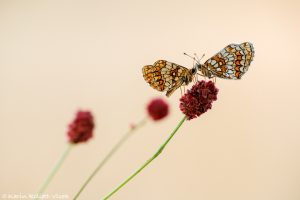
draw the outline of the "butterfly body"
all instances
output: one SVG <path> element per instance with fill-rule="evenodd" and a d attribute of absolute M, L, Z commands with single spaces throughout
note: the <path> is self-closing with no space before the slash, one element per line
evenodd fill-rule
<path fill-rule="evenodd" d="M 254 49 L 252 43 L 247 42 L 240 44 L 231 44 L 222 49 L 222 50 L 209 59 L 203 64 L 198 63 L 191 69 L 189 69 L 180 65 L 164 60 L 160 60 L 156 61 L 153 65 L 147 65 L 142 68 L 143 76 L 146 82 L 150 84 L 150 86 L 159 91 L 167 91 L 166 95 L 169 97 L 173 92 L 181 86 L 188 85 L 193 79 L 198 70 L 201 74 L 201 75 L 209 78 L 216 77 L 226 79 L 240 79 L 247 71 L 254 56 Z"/>

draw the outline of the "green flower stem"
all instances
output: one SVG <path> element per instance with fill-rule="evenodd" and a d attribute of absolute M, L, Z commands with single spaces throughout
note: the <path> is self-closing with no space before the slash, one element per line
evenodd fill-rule
<path fill-rule="evenodd" d="M 76 200 L 79 196 L 81 193 L 92 179 L 98 172 L 106 163 L 112 156 L 122 145 L 136 130 L 144 125 L 147 121 L 147 117 L 146 117 L 142 120 L 127 132 L 110 151 L 105 157 L 98 165 L 92 173 L 87 179 L 81 187 L 79 191 L 78 191 L 73 199 L 74 200 Z"/>
<path fill-rule="evenodd" d="M 186 115 L 179 123 L 167 139 L 160 147 L 152 157 L 148 160 L 137 170 L 131 175 L 122 183 L 116 188 L 106 196 L 103 199 L 103 200 L 107 200 L 108 199 L 119 190 L 124 186 L 132 179 L 138 174 L 147 166 L 157 157 L 160 155 L 165 147 L 169 142 L 181 126 L 184 122 L 186 119 Z"/>
<path fill-rule="evenodd" d="M 68 144 L 67 148 L 65 150 L 56 164 L 47 178 L 43 184 L 40 188 L 37 193 L 38 195 L 38 196 L 43 193 L 49 184 L 56 174 L 67 157 L 70 151 L 74 145 L 72 144 Z"/>

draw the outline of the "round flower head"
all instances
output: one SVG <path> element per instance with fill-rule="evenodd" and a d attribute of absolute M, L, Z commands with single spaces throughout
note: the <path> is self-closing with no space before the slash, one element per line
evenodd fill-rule
<path fill-rule="evenodd" d="M 182 96 L 180 100 L 180 110 L 186 115 L 188 120 L 190 120 L 199 116 L 207 111 L 207 110 L 212 108 L 212 102 L 216 100 L 217 100 L 218 89 L 216 88 L 214 83 L 212 81 L 208 81 L 208 82 L 202 80 L 202 81 L 196 83 L 191 89 L 187 91 L 187 93 Z"/>
<path fill-rule="evenodd" d="M 156 98 L 156 99 L 151 100 L 147 107 L 147 110 L 150 117 L 155 121 L 160 120 L 164 118 L 168 115 L 169 111 L 169 105 L 164 100 L 160 98 Z"/>
<path fill-rule="evenodd" d="M 74 120 L 69 125 L 68 133 L 67 133 L 69 140 L 70 143 L 76 143 L 85 142 L 89 140 L 93 135 L 94 123 L 92 114 L 88 111 L 78 111 Z"/>

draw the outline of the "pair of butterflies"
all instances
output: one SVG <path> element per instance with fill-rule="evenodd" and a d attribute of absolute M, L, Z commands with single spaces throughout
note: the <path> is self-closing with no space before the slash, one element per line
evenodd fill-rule
<path fill-rule="evenodd" d="M 210 78 L 216 77 L 226 79 L 240 79 L 247 71 L 254 56 L 254 49 L 252 44 L 248 42 L 245 42 L 240 44 L 231 44 L 222 49 L 222 50 L 202 64 L 198 60 L 192 69 L 187 68 L 171 62 L 164 60 L 160 60 L 156 61 L 153 65 L 147 65 L 142 68 L 143 76 L 146 82 L 150 84 L 150 86 L 159 91 L 167 91 L 165 96 L 169 97 L 175 90 L 182 86 L 188 85 L 193 79 L 199 70 L 200 75 Z"/>

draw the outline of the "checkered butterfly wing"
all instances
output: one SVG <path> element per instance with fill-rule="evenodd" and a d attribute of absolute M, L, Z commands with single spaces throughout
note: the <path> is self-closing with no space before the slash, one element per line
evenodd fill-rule
<path fill-rule="evenodd" d="M 247 71 L 254 56 L 254 49 L 252 44 L 248 42 L 244 42 L 246 43 L 238 44 L 231 44 L 227 46 L 215 55 L 209 59 L 204 63 L 203 67 L 211 72 L 211 74 L 217 77 L 227 79 L 240 79 Z"/>
<path fill-rule="evenodd" d="M 167 91 L 166 95 L 169 97 L 174 91 L 182 85 L 184 84 L 185 76 L 189 73 L 188 69 L 182 66 L 169 62 L 165 60 L 158 60 L 152 65 L 147 65 L 142 68 L 143 74 L 143 76 L 146 82 L 150 84 L 151 87 L 159 91 Z"/>

